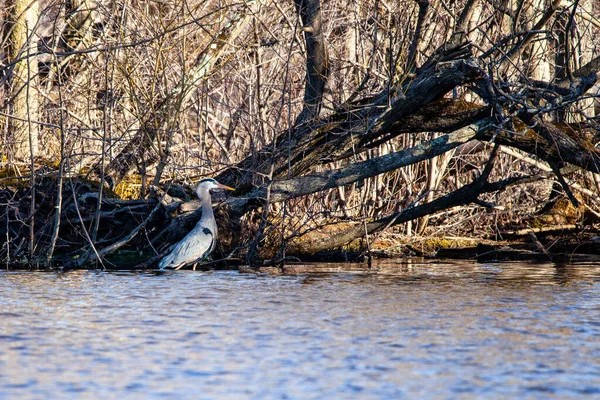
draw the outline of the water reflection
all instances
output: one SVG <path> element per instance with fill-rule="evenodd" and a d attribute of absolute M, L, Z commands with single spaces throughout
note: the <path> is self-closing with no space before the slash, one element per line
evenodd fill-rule
<path fill-rule="evenodd" d="M 364 398 L 561 397 L 600 394 L 599 295 L 600 267 L 596 265 L 433 263 L 421 259 L 408 262 L 382 262 L 370 269 L 361 265 L 336 264 L 296 265 L 283 271 L 267 270 L 257 273 L 218 272 L 134 273 L 77 272 L 62 274 L 0 272 L 0 398 L 139 398 Z"/>
<path fill-rule="evenodd" d="M 438 282 L 447 281 L 466 280 L 474 282 L 484 282 L 494 285 L 567 285 L 575 283 L 587 283 L 592 284 L 598 280 L 600 272 L 600 265 L 591 263 L 569 264 L 541 263 L 477 263 L 433 262 L 421 259 L 399 261 L 379 261 L 372 267 L 361 264 L 350 265 L 343 263 L 327 263 L 299 265 L 287 265 L 283 270 L 278 268 L 267 268 L 261 271 L 273 276 L 286 275 L 308 275 L 307 284 L 322 277 L 330 278 L 332 274 L 339 273 L 343 276 L 354 276 L 349 283 L 361 283 L 365 281 L 379 280 L 390 283 L 402 281 L 413 282 L 423 280 L 427 282 L 434 281 Z"/>

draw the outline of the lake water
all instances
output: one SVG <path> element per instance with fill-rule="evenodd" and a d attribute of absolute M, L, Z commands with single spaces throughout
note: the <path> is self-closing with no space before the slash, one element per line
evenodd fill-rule
<path fill-rule="evenodd" d="M 306 269 L 300 266 L 287 275 L 238 273 L 233 271 L 150 273 L 71 272 L 67 274 L 0 271 L 0 399 L 147 399 L 350 399 L 547 398 L 600 397 L 600 265 L 503 264 L 404 262 L 377 263 L 372 270 L 345 264 L 323 264 Z"/>

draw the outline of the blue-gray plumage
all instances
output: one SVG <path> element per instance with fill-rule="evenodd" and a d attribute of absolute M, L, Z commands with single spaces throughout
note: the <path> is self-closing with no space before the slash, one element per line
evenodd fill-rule
<path fill-rule="evenodd" d="M 211 178 L 207 178 L 200 181 L 196 188 L 196 193 L 202 204 L 202 216 L 192 231 L 187 234 L 159 264 L 159 269 L 170 268 L 178 269 L 188 264 L 200 262 L 206 258 L 214 249 L 217 237 L 217 227 L 213 211 L 210 193 L 210 189 L 219 189 L 234 190 L 234 189 L 222 184 Z"/>

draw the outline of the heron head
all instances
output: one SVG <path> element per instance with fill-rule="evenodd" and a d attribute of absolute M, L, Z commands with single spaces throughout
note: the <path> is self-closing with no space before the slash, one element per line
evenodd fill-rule
<path fill-rule="evenodd" d="M 196 192 L 199 194 L 200 191 L 205 190 L 217 189 L 230 190 L 235 190 L 235 189 L 225 185 L 218 183 L 215 179 L 211 178 L 206 178 L 201 180 L 198 184 L 196 188 Z"/>

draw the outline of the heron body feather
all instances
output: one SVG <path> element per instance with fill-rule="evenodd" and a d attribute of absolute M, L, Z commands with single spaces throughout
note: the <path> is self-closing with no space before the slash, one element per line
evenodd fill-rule
<path fill-rule="evenodd" d="M 184 264 L 188 264 L 202 261 L 211 253 L 215 246 L 215 237 L 209 228 L 202 226 L 199 222 L 194 229 L 187 234 L 174 248 L 171 253 L 160 261 L 159 268 L 176 268 Z"/>

